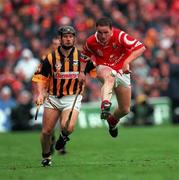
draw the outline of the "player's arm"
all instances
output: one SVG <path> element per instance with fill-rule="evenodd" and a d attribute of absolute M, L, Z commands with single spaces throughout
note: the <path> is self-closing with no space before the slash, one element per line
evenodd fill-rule
<path fill-rule="evenodd" d="M 37 105 L 39 105 L 43 104 L 46 96 L 45 86 L 46 88 L 45 83 L 41 82 L 37 82 L 39 83 L 34 83 L 34 88 L 36 92 L 35 92 L 34 96 L 34 100 Z"/>
<path fill-rule="evenodd" d="M 41 64 L 39 66 L 32 79 L 34 92 L 34 100 L 36 103 L 37 104 L 43 104 L 47 93 L 47 86 L 49 79 L 50 78 L 48 78 L 51 73 L 51 66 L 47 58 L 45 60 L 41 61 Z"/>
<path fill-rule="evenodd" d="M 138 57 L 142 55 L 146 48 L 144 46 L 140 47 L 140 48 L 133 51 L 132 51 L 125 61 L 123 65 L 123 68 L 122 69 L 124 73 L 129 73 L 130 71 L 129 72 L 129 67 L 130 63 L 137 59 Z"/>
<path fill-rule="evenodd" d="M 122 30 L 119 34 L 119 38 L 118 36 L 119 41 L 124 47 L 125 48 L 130 52 L 124 62 L 122 70 L 124 71 L 122 72 L 128 73 L 129 71 L 129 67 L 130 63 L 137 59 L 138 57 L 142 55 L 146 48 L 145 47 L 143 43 L 142 43 L 138 40 L 132 37 L 123 31 Z"/>
<path fill-rule="evenodd" d="M 89 49 L 87 42 L 86 44 L 83 48 L 83 50 L 80 55 L 80 68 L 79 81 L 85 81 L 85 71 L 87 63 L 88 62 L 90 61 L 90 56 L 91 58 L 92 54 Z"/>

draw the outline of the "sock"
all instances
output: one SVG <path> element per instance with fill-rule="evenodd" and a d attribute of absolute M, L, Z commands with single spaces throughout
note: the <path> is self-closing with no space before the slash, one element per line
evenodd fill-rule
<path fill-rule="evenodd" d="M 101 109 L 104 109 L 106 104 L 110 104 L 109 109 L 111 105 L 111 102 L 107 100 L 103 100 L 101 104 Z"/>
<path fill-rule="evenodd" d="M 51 152 L 47 153 L 42 153 L 42 157 L 45 159 L 51 159 Z"/>
<path fill-rule="evenodd" d="M 67 135 L 63 130 L 60 135 L 63 139 L 65 141 L 69 141 L 70 140 L 68 136 L 70 135 Z M 60 137 L 59 138 L 60 140 Z"/>
<path fill-rule="evenodd" d="M 107 120 L 110 125 L 114 126 L 120 121 L 116 119 L 114 119 L 116 118 L 112 115 L 110 115 Z"/>

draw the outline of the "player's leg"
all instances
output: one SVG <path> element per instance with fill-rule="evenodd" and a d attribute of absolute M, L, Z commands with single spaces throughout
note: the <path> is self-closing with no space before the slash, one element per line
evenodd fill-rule
<path fill-rule="evenodd" d="M 130 109 L 131 97 L 131 89 L 130 74 L 122 74 L 118 73 L 115 80 L 114 91 L 117 99 L 118 105 L 114 111 L 113 114 L 109 116 L 107 120 L 109 125 L 109 132 L 112 137 L 117 137 L 118 133 L 117 124 L 122 117 L 129 113 Z"/>
<path fill-rule="evenodd" d="M 60 121 L 61 133 L 58 140 L 57 140 L 55 148 L 56 150 L 63 151 L 63 149 L 68 141 L 70 140 L 69 137 L 69 136 L 73 131 L 78 118 L 79 111 L 81 107 L 81 104 L 82 96 L 80 95 L 79 94 L 73 110 L 72 113 L 72 114 L 68 127 L 66 127 L 66 123 L 68 119 L 70 113 L 72 109 L 71 109 L 75 98 L 75 94 L 74 96 L 65 97 L 65 99 L 61 101 L 65 104 L 65 107 L 63 111 L 62 110 Z"/>
<path fill-rule="evenodd" d="M 64 148 L 67 142 L 67 141 L 71 140 L 69 138 L 69 135 L 73 132 L 75 124 L 76 124 L 79 112 L 78 111 L 74 109 L 72 115 L 71 120 L 67 129 L 66 130 L 65 124 L 66 126 L 66 122 L 70 113 L 71 109 L 67 109 L 69 110 L 65 110 L 62 112 L 61 119 L 61 133 L 58 140 L 57 140 L 55 148 L 61 152 L 65 151 L 65 149 Z"/>
<path fill-rule="evenodd" d="M 110 114 L 111 101 L 112 93 L 113 88 L 115 79 L 111 74 L 112 69 L 110 67 L 102 65 L 99 65 L 97 68 L 97 75 L 98 79 L 102 82 L 101 95 L 102 102 L 101 105 L 101 119 L 107 119 Z"/>
<path fill-rule="evenodd" d="M 114 91 L 115 91 L 116 96 L 118 104 L 118 106 L 115 110 L 113 114 L 114 117 L 119 120 L 121 118 L 128 114 L 130 112 L 131 96 L 131 87 L 117 86 L 119 87 L 116 87 Z"/>
<path fill-rule="evenodd" d="M 120 120 L 120 118 L 124 117 L 126 115 L 130 112 L 131 96 L 131 87 L 117 86 L 119 87 L 114 88 L 114 89 L 116 96 L 118 104 L 118 107 L 116 107 L 113 113 L 113 114 L 110 115 L 107 120 L 109 125 L 109 132 L 112 137 L 117 137 L 118 133 L 118 130 L 117 125 Z"/>
<path fill-rule="evenodd" d="M 42 155 L 43 159 L 42 164 L 43 166 L 47 166 L 51 165 L 51 154 L 50 149 L 51 143 L 51 139 L 54 127 L 55 127 L 59 114 L 60 113 L 56 110 L 48 108 L 44 108 L 44 111 L 42 125 L 41 139 Z"/>
<path fill-rule="evenodd" d="M 50 151 L 52 155 L 54 152 L 54 148 L 56 140 L 55 137 L 55 129 L 52 133 L 51 140 L 51 142 Z"/>

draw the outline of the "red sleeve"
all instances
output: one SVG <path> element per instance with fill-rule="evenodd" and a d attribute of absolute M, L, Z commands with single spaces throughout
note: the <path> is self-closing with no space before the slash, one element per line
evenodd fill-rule
<path fill-rule="evenodd" d="M 120 43 L 127 49 L 131 51 L 133 51 L 139 49 L 145 45 L 138 40 L 132 37 L 123 31 L 120 31 L 118 35 L 118 37 L 119 43 Z"/>
<path fill-rule="evenodd" d="M 89 61 L 91 57 L 93 54 L 93 53 L 90 47 L 90 43 L 89 38 L 86 42 L 86 43 L 83 47 L 83 49 L 81 53 L 81 56 L 80 61 L 85 62 Z"/>

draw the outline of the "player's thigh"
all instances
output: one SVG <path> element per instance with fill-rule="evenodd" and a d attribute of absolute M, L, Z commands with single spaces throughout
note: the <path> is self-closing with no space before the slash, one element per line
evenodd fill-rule
<path fill-rule="evenodd" d="M 46 133 L 51 133 L 53 130 L 55 126 L 59 116 L 59 111 L 56 110 L 51 108 L 44 108 L 43 118 L 42 127 L 42 131 Z"/>
<path fill-rule="evenodd" d="M 69 117 L 71 110 L 72 109 L 68 109 L 64 110 L 61 114 L 61 127 L 64 128 L 67 121 Z M 74 108 L 72 114 L 69 125 L 70 127 L 74 127 L 77 121 L 78 117 L 79 111 L 78 111 L 75 109 Z"/>
<path fill-rule="evenodd" d="M 98 65 L 96 69 L 98 79 L 103 82 L 108 81 L 114 81 L 114 77 L 111 76 L 111 74 L 112 68 L 111 68 L 107 66 L 102 65 Z"/>
<path fill-rule="evenodd" d="M 126 87 L 122 86 L 117 86 L 119 87 L 114 88 L 114 92 L 115 92 L 118 104 L 119 109 L 126 109 L 130 107 L 131 101 L 131 88 L 130 86 Z"/>

